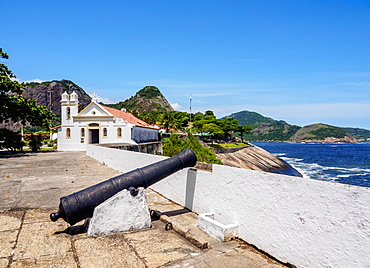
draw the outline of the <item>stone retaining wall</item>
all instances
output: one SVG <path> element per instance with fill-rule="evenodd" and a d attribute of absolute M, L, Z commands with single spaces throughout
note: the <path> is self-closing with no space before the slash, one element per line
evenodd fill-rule
<path fill-rule="evenodd" d="M 123 150 L 133 151 L 138 152 L 150 154 L 158 155 L 162 154 L 163 151 L 162 146 L 162 142 L 158 141 L 154 142 L 151 142 L 135 144 L 122 143 L 122 144 L 117 143 L 103 144 L 99 144 L 99 146 L 107 147 L 112 148 Z"/>

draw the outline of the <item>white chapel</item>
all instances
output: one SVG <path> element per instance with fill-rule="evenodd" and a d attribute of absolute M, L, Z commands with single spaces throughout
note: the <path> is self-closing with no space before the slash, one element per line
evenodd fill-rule
<path fill-rule="evenodd" d="M 91 103 L 84 108 L 81 112 L 78 112 L 78 96 L 74 91 L 70 94 L 63 92 L 61 102 L 61 126 L 58 130 L 58 151 L 85 151 L 87 144 L 100 144 L 123 143 L 135 144 L 144 142 L 157 141 L 159 129 L 150 125 L 127 112 L 102 105 L 97 103 L 96 98 L 96 94 L 94 94 Z"/>

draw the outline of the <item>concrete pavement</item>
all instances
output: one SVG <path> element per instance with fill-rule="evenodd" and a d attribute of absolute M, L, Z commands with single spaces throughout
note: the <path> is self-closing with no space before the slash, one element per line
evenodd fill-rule
<path fill-rule="evenodd" d="M 133 232 L 122 233 L 98 237 L 88 237 L 86 233 L 74 235 L 59 233 L 67 228 L 68 224 L 61 220 L 52 223 L 49 218 L 49 214 L 56 211 L 59 204 L 59 198 L 100 182 L 120 173 L 88 157 L 82 152 L 49 152 L 45 153 L 31 153 L 15 155 L 0 154 L 0 267 L 128 267 L 286 267 L 259 252 L 244 242 L 237 240 L 226 242 L 221 242 L 205 233 L 197 227 L 197 215 L 172 202 L 154 191 L 147 189 L 147 197 L 149 208 L 161 212 L 161 220 L 153 221 L 152 228 Z M 165 231 L 166 222 L 172 222 L 173 230 Z"/>

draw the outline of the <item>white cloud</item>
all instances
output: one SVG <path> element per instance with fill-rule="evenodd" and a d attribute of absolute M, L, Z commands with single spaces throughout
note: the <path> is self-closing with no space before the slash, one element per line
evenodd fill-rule
<path fill-rule="evenodd" d="M 97 102 L 101 102 L 107 104 L 115 103 L 119 102 L 119 100 L 114 98 L 106 98 L 100 97 L 98 94 L 97 97 Z M 95 93 L 88 93 L 88 94 L 92 99 L 93 97 L 91 96 Z"/>
<path fill-rule="evenodd" d="M 175 103 L 171 104 L 171 105 L 174 110 L 178 110 L 183 109 L 183 107 L 177 103 Z"/>
<path fill-rule="evenodd" d="M 368 82 L 348 82 L 344 83 L 339 84 L 341 85 L 348 86 L 363 87 L 370 87 L 370 83 Z"/>
<path fill-rule="evenodd" d="M 19 82 L 30 83 L 32 82 L 41 83 L 46 81 L 37 78 L 35 79 L 33 79 L 25 81 L 21 81 Z"/>
<path fill-rule="evenodd" d="M 192 96 L 199 97 L 204 97 L 217 96 L 228 95 L 232 94 L 229 90 L 228 92 L 224 92 L 210 93 L 198 93 L 192 94 Z"/>
<path fill-rule="evenodd" d="M 30 83 L 32 82 L 41 83 L 45 81 L 37 78 L 35 79 L 27 80 L 25 81 L 19 78 L 10 78 L 10 80 L 19 82 L 20 83 Z"/>
<path fill-rule="evenodd" d="M 97 96 L 97 102 L 100 102 L 108 104 L 109 103 L 115 103 L 115 102 L 108 98 L 104 98 L 99 96 Z"/>

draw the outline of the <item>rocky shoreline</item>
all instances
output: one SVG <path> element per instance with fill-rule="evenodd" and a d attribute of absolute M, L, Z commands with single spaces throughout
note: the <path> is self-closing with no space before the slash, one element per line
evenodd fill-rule
<path fill-rule="evenodd" d="M 294 176 L 303 177 L 300 173 L 286 162 L 280 158 L 270 153 L 259 147 L 254 145 L 236 148 L 217 150 L 214 151 L 217 157 L 221 160 L 224 165 L 254 170 Z"/>
<path fill-rule="evenodd" d="M 360 142 L 352 137 L 347 136 L 343 138 L 328 137 L 323 140 L 310 139 L 298 140 L 280 141 L 270 140 L 252 141 L 255 142 L 274 142 L 293 143 L 329 143 L 327 144 L 334 143 L 356 143 Z"/>
<path fill-rule="evenodd" d="M 323 140 L 305 140 L 297 141 L 295 142 L 302 143 L 358 143 L 358 141 L 352 137 L 351 137 L 345 136 L 347 137 L 341 138 L 328 137 Z"/>

